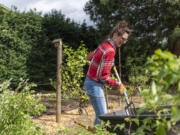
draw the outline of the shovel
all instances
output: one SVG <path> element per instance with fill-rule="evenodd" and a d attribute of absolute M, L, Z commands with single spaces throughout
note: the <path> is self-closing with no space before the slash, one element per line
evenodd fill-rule
<path fill-rule="evenodd" d="M 124 90 L 123 95 L 124 93 L 126 104 L 128 105 L 125 107 L 125 111 L 128 116 L 130 115 L 134 115 L 135 117 L 136 113 L 136 112 L 134 104 L 132 101 L 130 102 L 127 95 L 126 90 Z M 116 68 L 114 65 L 113 69 L 117 78 L 120 83 L 122 83 Z"/>

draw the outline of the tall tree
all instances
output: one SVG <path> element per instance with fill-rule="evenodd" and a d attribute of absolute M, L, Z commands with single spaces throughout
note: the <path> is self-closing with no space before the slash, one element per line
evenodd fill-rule
<path fill-rule="evenodd" d="M 90 48 L 96 44 L 98 44 L 98 35 L 95 28 L 88 26 L 87 25 L 85 21 L 81 24 L 76 23 L 68 18 L 64 17 L 66 16 L 62 14 L 61 11 L 53 10 L 52 11 L 44 15 L 43 20 L 43 26 L 45 30 L 46 34 L 51 40 L 61 37 L 63 40 L 63 42 L 76 49 L 81 42 L 81 41 L 85 41 L 83 42 Z"/>
<path fill-rule="evenodd" d="M 160 40 L 161 41 L 163 41 L 173 30 L 179 23 L 180 25 L 180 12 L 179 10 L 180 6 L 180 2 L 176 1 L 160 0 L 132 0 L 134 1 L 128 0 L 112 0 L 114 1 L 106 0 L 89 0 L 91 1 L 87 2 L 84 9 L 87 14 L 89 14 L 91 19 L 97 24 L 97 28 L 105 35 L 107 34 L 112 27 L 116 23 L 120 20 L 126 20 L 129 24 L 132 29 L 135 36 L 141 39 L 145 39 L 153 46 L 150 46 L 156 48 L 161 46 Z"/>

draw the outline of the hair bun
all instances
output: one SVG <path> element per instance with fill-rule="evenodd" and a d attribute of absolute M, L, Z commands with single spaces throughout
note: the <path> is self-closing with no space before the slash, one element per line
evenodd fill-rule
<path fill-rule="evenodd" d="M 128 23 L 127 25 L 126 21 L 122 20 L 124 21 L 120 21 L 119 23 L 119 27 L 122 28 L 128 27 Z"/>

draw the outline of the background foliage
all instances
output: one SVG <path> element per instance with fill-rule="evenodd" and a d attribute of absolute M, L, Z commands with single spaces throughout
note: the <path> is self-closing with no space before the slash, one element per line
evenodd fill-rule
<path fill-rule="evenodd" d="M 27 79 L 28 78 L 32 79 L 36 78 L 36 74 L 34 74 L 34 72 L 36 73 L 37 68 L 41 65 L 40 63 L 41 61 L 39 57 L 42 53 L 38 54 L 38 56 L 36 55 L 36 60 L 33 59 L 34 49 L 37 49 L 42 45 L 44 39 L 44 34 L 41 23 L 42 19 L 39 14 L 35 13 L 31 11 L 27 13 L 21 13 L 14 11 L 15 12 L 11 11 L 5 12 L 7 11 L 0 10 L 1 14 L 0 13 L 1 18 L 0 27 L 1 32 L 0 33 L 0 73 L 0 81 L 2 82 L 7 79 L 12 78 L 15 83 L 17 83 L 19 79 L 19 78 L 23 78 Z M 41 75 L 43 68 L 39 67 L 39 76 L 43 77 Z"/>
<path fill-rule="evenodd" d="M 42 17 L 41 14 L 34 11 L 20 13 L 15 9 L 12 11 L 5 11 L 2 9 L 0 9 L 0 31 L 1 29 L 0 38 L 0 81 L 2 82 L 7 79 L 12 78 L 15 85 L 17 83 L 20 77 L 28 79 L 32 82 L 36 82 L 39 88 L 44 89 L 50 89 L 49 78 L 54 78 L 56 75 L 56 57 L 57 59 L 56 47 L 55 49 L 51 41 L 57 38 L 62 38 L 64 43 L 68 46 L 74 49 L 77 49 L 81 43 L 82 40 L 92 48 L 92 45 L 97 45 L 98 36 L 98 32 L 96 35 L 96 30 L 92 27 L 87 26 L 85 22 L 81 25 L 74 22 L 67 18 L 59 11 L 54 10 L 50 13 L 46 14 Z"/>

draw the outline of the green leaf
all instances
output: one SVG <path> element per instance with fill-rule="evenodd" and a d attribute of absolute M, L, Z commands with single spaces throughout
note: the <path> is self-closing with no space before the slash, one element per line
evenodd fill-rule
<path fill-rule="evenodd" d="M 177 105 L 175 106 L 173 106 L 172 109 L 172 120 L 176 122 L 180 120 L 180 116 L 179 113 L 180 115 L 180 110 L 179 110 Z"/>
<path fill-rule="evenodd" d="M 162 53 L 161 49 L 157 49 L 155 52 L 155 54 L 159 55 L 163 54 Z"/>
<path fill-rule="evenodd" d="M 135 119 L 137 118 L 131 120 L 133 121 L 137 124 L 135 125 L 139 125 L 139 119 Z"/>
<path fill-rule="evenodd" d="M 152 85 L 152 93 L 155 97 L 157 95 L 157 91 L 155 82 L 153 80 Z"/>
<path fill-rule="evenodd" d="M 166 132 L 164 126 L 161 124 L 160 124 L 157 129 L 156 131 L 156 135 L 166 135 Z"/>
<path fill-rule="evenodd" d="M 161 69 L 160 73 L 158 75 L 158 80 L 160 80 L 164 78 L 169 72 L 169 71 L 166 67 L 165 69 Z"/>

